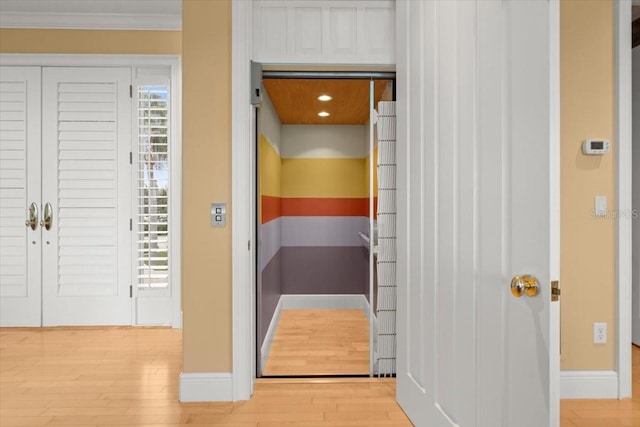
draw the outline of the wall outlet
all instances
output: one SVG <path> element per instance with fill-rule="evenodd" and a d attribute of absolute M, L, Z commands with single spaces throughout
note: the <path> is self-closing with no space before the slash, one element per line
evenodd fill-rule
<path fill-rule="evenodd" d="M 607 324 L 605 323 L 600 323 L 596 322 L 595 324 L 594 322 L 594 333 L 593 342 L 596 344 L 605 344 L 607 341 Z"/>

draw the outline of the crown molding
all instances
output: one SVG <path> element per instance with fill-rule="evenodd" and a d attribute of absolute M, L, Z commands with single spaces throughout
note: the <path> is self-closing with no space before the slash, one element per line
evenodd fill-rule
<path fill-rule="evenodd" d="M 181 31 L 182 21 L 181 15 L 157 14 L 118 14 L 96 13 L 49 13 L 1 12 L 0 17 L 0 28 L 60 29 L 107 30 L 150 30 Z"/>

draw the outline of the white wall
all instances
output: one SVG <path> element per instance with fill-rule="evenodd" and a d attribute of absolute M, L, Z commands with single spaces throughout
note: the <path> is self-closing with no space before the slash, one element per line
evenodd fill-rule
<path fill-rule="evenodd" d="M 368 142 L 365 143 L 365 126 L 361 125 L 283 125 L 282 130 L 282 145 L 281 158 L 365 158 L 368 154 Z"/>
<path fill-rule="evenodd" d="M 282 125 L 266 89 L 265 89 L 263 85 L 262 90 L 263 100 L 262 107 L 260 108 L 259 123 L 258 122 L 259 132 L 263 134 L 269 141 L 279 155 L 281 155 Z"/>

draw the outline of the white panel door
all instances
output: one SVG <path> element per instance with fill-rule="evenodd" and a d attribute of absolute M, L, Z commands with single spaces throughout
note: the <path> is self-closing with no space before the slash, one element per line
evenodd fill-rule
<path fill-rule="evenodd" d="M 559 279 L 559 79 L 559 9 L 557 1 L 397 1 L 398 48 L 398 320 L 397 400 L 416 426 L 554 427 L 559 425 L 558 379 L 559 375 L 559 328 L 558 303 L 551 303 L 550 281 Z M 541 294 L 514 298 L 510 289 L 512 277 L 527 274 L 537 276 Z"/>
<path fill-rule="evenodd" d="M 36 220 L 35 229 L 25 226 L 29 207 L 33 202 L 40 211 L 41 178 L 40 157 L 41 140 L 40 95 L 40 67 L 0 67 L 0 326 L 41 326 L 41 260 L 40 227 Z"/>
<path fill-rule="evenodd" d="M 131 325 L 131 300 L 130 296 L 131 268 L 130 194 L 131 107 L 130 94 L 131 70 L 127 68 L 44 68 L 43 73 L 43 203 L 51 203 L 53 210 L 53 224 L 50 230 L 43 230 L 43 325 Z"/>

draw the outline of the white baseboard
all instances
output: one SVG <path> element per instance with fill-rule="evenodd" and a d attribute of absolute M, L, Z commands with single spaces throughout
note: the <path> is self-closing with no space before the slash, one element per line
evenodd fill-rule
<path fill-rule="evenodd" d="M 593 399 L 618 398 L 618 379 L 617 372 L 613 371 L 560 371 L 560 399 Z"/>
<path fill-rule="evenodd" d="M 312 294 L 308 295 L 304 294 L 290 294 L 286 295 L 282 295 L 280 300 L 282 304 L 282 309 L 362 309 L 368 311 L 369 306 L 368 302 L 363 294 L 347 294 L 343 295 L 329 294 Z"/>
<path fill-rule="evenodd" d="M 261 364 L 261 368 L 264 369 L 270 350 L 280 318 L 283 304 L 282 297 L 280 297 L 267 331 L 260 350 Z"/>
<path fill-rule="evenodd" d="M 179 398 L 181 402 L 202 402 L 233 401 L 233 386 L 231 373 L 181 373 L 180 376 Z"/>

